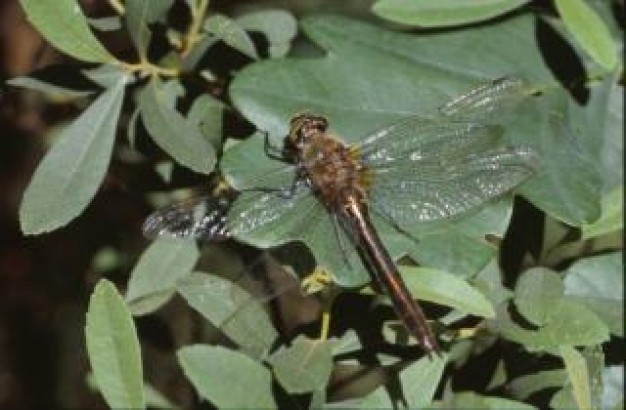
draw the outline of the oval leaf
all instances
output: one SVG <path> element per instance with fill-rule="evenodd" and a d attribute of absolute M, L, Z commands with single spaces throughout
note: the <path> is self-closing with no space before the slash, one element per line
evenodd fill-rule
<path fill-rule="evenodd" d="M 272 393 L 272 380 L 270 372 L 261 364 L 240 353 L 217 346 L 198 345 L 181 348 L 177 354 L 179 362 L 185 374 L 197 390 L 199 394 L 219 408 L 238 408 L 243 409 L 276 408 Z"/>
<path fill-rule="evenodd" d="M 197 172 L 207 174 L 213 170 L 216 162 L 216 157 L 214 149 L 203 137 L 198 128 L 169 105 L 168 93 L 158 78 L 153 78 L 140 94 L 139 99 L 139 107 L 142 119 L 150 135 L 156 143 L 179 163 Z"/>
<path fill-rule="evenodd" d="M 235 21 L 221 14 L 213 14 L 205 20 L 204 30 L 216 36 L 224 41 L 228 45 L 238 51 L 253 59 L 258 59 L 258 55 L 255 48 L 254 44 L 244 29 Z"/>
<path fill-rule="evenodd" d="M 432 358 L 426 356 L 417 361 L 405 369 L 400 374 L 400 381 L 402 385 L 408 408 L 423 408 L 430 407 L 437 388 L 439 386 L 447 360 L 445 355 L 442 357 L 437 356 Z"/>
<path fill-rule="evenodd" d="M 140 349 L 135 328 L 130 313 L 113 284 L 105 280 L 100 280 L 97 285 L 91 297 L 87 314 L 85 333 L 88 354 L 96 382 L 108 405 L 112 408 L 133 408 L 138 409 L 145 408 L 144 390 Z"/>
<path fill-rule="evenodd" d="M 195 272 L 178 282 L 177 290 L 187 302 L 191 306 L 242 348 L 244 352 L 255 358 L 265 357 L 271 348 L 278 335 L 267 313 L 252 295 L 232 282 L 214 275 L 210 275 L 199 272 Z"/>
<path fill-rule="evenodd" d="M 269 43 L 269 55 L 274 58 L 284 56 L 289 50 L 292 41 L 295 37 L 297 33 L 297 21 L 292 15 L 282 10 L 262 10 L 240 16 L 236 20 L 240 27 L 248 31 L 259 31 L 265 35 Z"/>
<path fill-rule="evenodd" d="M 25 234 L 35 234 L 50 231 L 65 225 L 83 211 L 94 196 L 104 177 L 109 164 L 116 133 L 116 128 L 124 95 L 125 77 L 120 75 L 116 84 L 108 89 L 95 100 L 84 113 L 62 131 L 57 143 L 51 148 L 37 168 L 24 194 L 20 208 L 20 222 L 22 230 Z"/>
<path fill-rule="evenodd" d="M 593 9 L 586 4 L 584 0 L 555 0 L 555 5 L 567 29 L 586 52 L 598 63 L 608 70 L 612 70 L 618 64 L 617 53 L 617 47 L 611 36 L 607 27 Z"/>
<path fill-rule="evenodd" d="M 428 0 L 380 0 L 373 5 L 372 11 L 380 17 L 399 23 L 424 27 L 437 27 L 458 25 L 474 23 L 496 17 L 515 9 L 528 2 L 530 0 L 484 0 L 475 2 L 464 0 L 440 0 L 436 1 Z"/>
<path fill-rule="evenodd" d="M 490 318 L 495 317 L 495 312 L 490 302 L 482 293 L 471 286 L 464 280 L 446 272 L 428 268 L 418 267 L 403 267 L 400 268 L 404 281 L 411 292 L 416 298 L 451 307 L 456 309 L 463 313 L 475 315 Z"/>
<path fill-rule="evenodd" d="M 623 299 L 624 295 L 623 255 L 621 251 L 612 253 L 581 259 L 568 268 L 564 282 L 565 288 L 565 293 L 568 297 L 584 304 L 601 318 L 614 334 L 623 337 L 624 317 Z"/>
<path fill-rule="evenodd" d="M 176 240 L 167 238 L 161 238 L 154 241 L 143 254 L 131 273 L 126 294 L 126 300 L 135 315 L 147 314 L 155 310 L 169 300 L 175 290 L 176 282 L 181 278 L 190 274 L 199 256 L 199 251 L 193 241 Z"/>
<path fill-rule="evenodd" d="M 310 392 L 324 388 L 329 380 L 333 365 L 332 356 L 329 343 L 319 340 L 313 340 L 309 339 L 304 336 L 299 336 L 289 347 L 283 346 L 268 359 L 271 364 L 275 375 L 278 381 L 285 389 L 289 393 L 297 394 Z"/>
<path fill-rule="evenodd" d="M 75 0 L 42 1 L 38 0 L 19 0 L 29 20 L 37 29 L 52 45 L 65 53 L 83 61 L 104 63 L 117 61 L 114 57 L 102 46 L 89 29 L 88 22 L 81 10 L 79 3 Z"/>
<path fill-rule="evenodd" d="M 555 304 L 562 298 L 564 287 L 561 279 L 557 273 L 545 268 L 534 268 L 526 271 L 519 278 L 515 288 L 515 303 L 520 313 L 531 322 L 538 325 L 543 325 L 552 314 Z"/>

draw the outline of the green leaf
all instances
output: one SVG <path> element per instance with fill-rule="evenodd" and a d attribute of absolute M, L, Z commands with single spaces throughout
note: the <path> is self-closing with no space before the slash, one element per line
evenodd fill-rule
<path fill-rule="evenodd" d="M 567 298 L 562 298 L 553 305 L 551 315 L 545 319 L 546 323 L 537 330 L 529 330 L 522 327 L 513 322 L 506 310 L 506 306 L 502 306 L 497 312 L 497 319 L 488 323 L 493 332 L 497 332 L 505 339 L 522 344 L 529 350 L 550 350 L 562 345 L 587 346 L 601 344 L 609 339 L 609 334 L 606 325 L 591 311 L 583 305 Z"/>
<path fill-rule="evenodd" d="M 401 266 L 400 270 L 403 278 L 412 295 L 419 299 L 433 302 L 442 305 L 449 306 L 458 310 L 463 313 L 491 318 L 495 317 L 495 312 L 491 304 L 482 293 L 471 286 L 464 280 L 446 272 L 428 268 L 418 267 L 409 267 Z"/>
<path fill-rule="evenodd" d="M 22 231 L 26 234 L 35 234 L 50 231 L 65 225 L 84 210 L 95 194 L 106 173 L 110 160 L 124 94 L 126 77 L 120 74 L 116 84 L 103 93 L 75 120 L 63 130 L 56 143 L 46 155 L 37 168 L 24 194 L 20 208 L 20 222 Z"/>
<path fill-rule="evenodd" d="M 536 101 L 535 110 L 550 113 L 543 117 L 534 115 L 540 125 L 539 129 L 528 129 L 524 132 L 535 132 L 538 137 L 543 159 L 539 172 L 521 188 L 520 192 L 527 194 L 529 200 L 553 217 L 571 226 L 578 226 L 597 219 L 600 215 L 600 199 L 602 184 L 602 177 L 599 165 L 600 147 L 595 136 L 605 132 L 603 123 L 607 100 L 607 95 L 600 86 L 592 89 L 591 97 L 586 106 L 581 106 L 563 92 L 556 92 Z"/>
<path fill-rule="evenodd" d="M 486 0 L 471 2 L 464 0 L 440 0 L 435 2 L 431 0 L 379 0 L 372 6 L 372 11 L 380 17 L 398 23 L 426 27 L 437 27 L 467 24 L 478 22 L 499 16 L 526 4 L 529 0 Z"/>
<path fill-rule="evenodd" d="M 522 400 L 526 399 L 530 396 L 540 391 L 557 387 L 562 387 L 567 379 L 567 373 L 562 369 L 557 369 L 555 370 L 551 370 L 539 371 L 535 373 L 517 377 L 508 383 L 507 389 L 514 398 Z"/>
<path fill-rule="evenodd" d="M 292 15 L 282 10 L 262 10 L 260 11 L 252 12 L 239 17 L 236 20 L 239 26 L 247 31 L 257 31 L 263 33 L 266 37 L 269 43 L 269 56 L 273 58 L 281 57 L 287 54 L 291 45 L 292 40 L 294 39 L 297 33 L 297 21 Z"/>
<path fill-rule="evenodd" d="M 85 332 L 88 354 L 96 382 L 108 405 L 112 408 L 145 408 L 144 390 L 140 350 L 136 332 L 130 313 L 113 284 L 105 280 L 100 280 L 96 286 L 91 297 L 87 314 Z"/>
<path fill-rule="evenodd" d="M 617 54 L 617 46 L 613 40 L 608 29 L 593 9 L 586 4 L 583 0 L 555 0 L 555 5 L 567 29 L 581 46 L 592 58 L 606 69 L 611 71 L 618 64 Z"/>
<path fill-rule="evenodd" d="M 214 149 L 203 137 L 197 127 L 168 105 L 168 94 L 162 82 L 154 77 L 140 94 L 138 103 L 142 119 L 150 135 L 157 144 L 175 159 L 179 163 L 197 172 L 207 174 L 213 170 L 216 162 L 216 157 Z"/>
<path fill-rule="evenodd" d="M 606 79 L 599 87 L 593 89 L 592 97 L 596 97 L 592 102 L 591 107 L 598 106 L 597 110 L 590 115 L 598 119 L 598 124 L 592 123 L 592 127 L 596 125 L 595 131 L 602 130 L 594 135 L 593 142 L 598 143 L 598 137 L 601 137 L 600 162 L 602 166 L 603 194 L 607 194 L 619 187 L 623 188 L 624 180 L 623 176 L 624 144 L 624 90 L 616 76 Z"/>
<path fill-rule="evenodd" d="M 73 0 L 44 1 L 38 0 L 19 0 L 28 18 L 35 27 L 55 48 L 80 60 L 88 62 L 111 63 L 117 61 L 100 43 L 94 36 L 90 30 L 87 21 L 77 1 Z"/>
<path fill-rule="evenodd" d="M 268 315 L 261 304 L 249 293 L 234 283 L 220 277 L 199 272 L 195 272 L 179 281 L 177 289 L 186 302 L 219 329 L 253 358 L 264 358 L 271 348 L 278 335 Z"/>
<path fill-rule="evenodd" d="M 495 256 L 473 280 L 473 284 L 491 302 L 492 306 L 499 306 L 505 301 L 511 298 L 512 294 L 511 290 L 507 288 L 503 285 L 503 278 L 499 266 L 498 258 Z"/>
<path fill-rule="evenodd" d="M 519 278 L 515 288 L 515 303 L 520 313 L 529 321 L 537 325 L 543 325 L 548 321 L 552 314 L 554 307 L 560 300 L 563 296 L 564 285 L 561 279 L 557 273 L 545 268 L 540 267 L 527 270 Z"/>
<path fill-rule="evenodd" d="M 173 4 L 173 0 L 129 0 L 125 2 L 125 17 L 127 26 L 130 36 L 141 59 L 145 59 L 150 40 L 151 33 L 147 25 L 157 21 L 162 20 Z"/>
<path fill-rule="evenodd" d="M 313 340 L 301 335 L 293 341 L 290 347 L 283 346 L 269 357 L 269 361 L 272 366 L 273 371 L 278 381 L 288 393 L 295 394 L 310 392 L 324 388 L 328 382 L 333 366 L 332 356 L 329 343 L 318 340 Z"/>
<path fill-rule="evenodd" d="M 600 236 L 617 232 L 623 229 L 623 211 L 624 195 L 623 186 L 619 186 L 609 193 L 603 196 L 601 204 L 601 217 L 591 224 L 584 224 L 582 227 L 582 239 L 592 239 Z"/>
<path fill-rule="evenodd" d="M 225 42 L 229 46 L 249 57 L 253 59 L 258 59 L 258 55 L 255 48 L 254 44 L 249 36 L 237 22 L 222 14 L 213 14 L 207 18 L 203 27 L 205 31 L 216 36 Z"/>
<path fill-rule="evenodd" d="M 402 371 L 399 376 L 408 408 L 425 408 L 431 404 L 438 386 L 439 386 L 447 360 L 445 356 L 432 358 L 425 356 L 409 366 Z"/>
<path fill-rule="evenodd" d="M 203 94 L 196 98 L 193 102 L 187 116 L 188 120 L 197 126 L 205 139 L 208 142 L 214 147 L 221 147 L 222 139 L 223 113 L 226 108 L 225 104 L 208 94 Z"/>
<path fill-rule="evenodd" d="M 520 42 L 520 38 L 533 38 L 534 24 L 531 20 L 520 18 L 488 27 L 467 31 L 422 37 L 391 32 L 341 17 L 319 16 L 304 19 L 302 23 L 305 33 L 329 52 L 323 59 L 303 59 L 269 60 L 250 65 L 236 77 L 230 89 L 232 101 L 259 129 L 266 130 L 274 137 L 286 135 L 289 117 L 306 109 L 329 116 L 331 128 L 349 142 L 359 141 L 364 134 L 412 113 L 431 113 L 449 99 L 469 89 L 485 78 L 495 78 L 514 73 L 531 78 L 549 80 L 550 76 L 533 42 Z M 492 39 L 480 55 L 471 51 L 471 46 L 483 42 L 487 38 Z M 493 60 L 485 62 L 485 56 L 490 56 Z"/>
<path fill-rule="evenodd" d="M 623 304 L 624 289 L 623 285 L 624 277 L 623 255 L 621 251 L 580 259 L 568 268 L 564 282 L 566 295 L 576 301 L 584 304 L 603 320 L 613 334 L 623 337 L 624 333 L 624 315 Z"/>
<path fill-rule="evenodd" d="M 569 379 L 574 397 L 578 408 L 582 410 L 589 410 L 593 408 L 597 408 L 598 397 L 594 397 L 592 385 L 593 381 L 589 368 L 584 356 L 571 346 L 560 346 L 560 354 L 563 359 Z"/>
<path fill-rule="evenodd" d="M 94 93 L 94 90 L 80 90 L 71 88 L 67 86 L 54 84 L 34 77 L 26 76 L 22 76 L 18 77 L 15 77 L 6 81 L 6 84 L 14 86 L 37 91 L 56 97 L 62 97 L 73 98 L 84 97 Z"/>
<path fill-rule="evenodd" d="M 140 315 L 150 313 L 157 309 L 169 300 L 175 291 L 178 280 L 189 275 L 199 256 L 199 252 L 194 242 L 164 238 L 160 238 L 153 242 L 143 254 L 131 273 L 126 294 L 126 300 L 134 315 Z"/>
<path fill-rule="evenodd" d="M 261 364 L 240 353 L 217 346 L 199 345 L 180 348 L 177 354 L 178 360 L 186 375 L 200 395 L 219 408 L 248 408 L 252 409 L 265 408 L 276 408 L 272 393 L 272 380 L 270 372 Z"/>

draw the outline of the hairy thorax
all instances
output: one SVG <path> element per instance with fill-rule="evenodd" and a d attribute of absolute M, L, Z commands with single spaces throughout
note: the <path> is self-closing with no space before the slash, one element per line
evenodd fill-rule
<path fill-rule="evenodd" d="M 350 203 L 358 203 L 364 205 L 368 182 L 367 171 L 359 161 L 359 152 L 343 143 L 338 139 L 327 134 L 319 132 L 311 137 L 302 153 L 302 165 L 317 194 L 327 207 L 339 211 Z"/>

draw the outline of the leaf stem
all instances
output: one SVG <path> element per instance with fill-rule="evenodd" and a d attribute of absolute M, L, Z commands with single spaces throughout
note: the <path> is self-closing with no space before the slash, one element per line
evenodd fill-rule
<path fill-rule="evenodd" d="M 172 68 L 166 68 L 155 65 L 146 60 L 137 63 L 131 64 L 122 62 L 121 65 L 124 70 L 133 73 L 139 73 L 142 75 L 151 75 L 149 76 L 159 75 L 165 77 L 175 77 L 179 76 L 180 72 L 178 69 Z"/>
<path fill-rule="evenodd" d="M 192 22 L 189 26 L 183 42 L 181 53 L 183 57 L 187 55 L 200 40 L 202 36 L 199 34 L 201 26 L 204 21 L 209 3 L 209 0 L 199 0 L 196 2 L 190 2 Z"/>
<path fill-rule="evenodd" d="M 125 7 L 123 3 L 119 0 L 109 0 L 108 2 L 110 6 L 114 9 L 116 13 L 120 15 L 124 15 L 125 13 Z"/>

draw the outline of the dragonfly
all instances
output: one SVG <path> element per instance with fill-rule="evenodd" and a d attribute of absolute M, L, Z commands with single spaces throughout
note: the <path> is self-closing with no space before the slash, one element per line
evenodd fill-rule
<path fill-rule="evenodd" d="M 241 202 L 205 197 L 198 197 L 162 208 L 149 215 L 143 226 L 143 233 L 150 238 L 163 236 L 214 241 L 250 234 L 280 220 L 304 202 L 315 215 L 321 211 L 331 219 L 335 232 L 328 232 L 329 241 L 337 244 L 337 252 L 348 252 L 348 248 L 355 249 L 380 290 L 389 297 L 396 315 L 428 355 L 440 353 L 440 347 L 422 309 L 405 284 L 394 261 L 372 223 L 372 214 L 376 214 L 403 234 L 410 235 L 403 227 L 416 223 L 453 218 L 470 212 L 511 190 L 530 177 L 539 166 L 539 155 L 530 147 L 508 144 L 503 137 L 502 113 L 510 110 L 528 95 L 523 81 L 513 77 L 504 77 L 483 84 L 441 106 L 434 115 L 411 115 L 366 135 L 358 144 L 348 144 L 330 132 L 328 120 L 322 115 L 303 113 L 292 117 L 281 147 L 273 146 L 265 137 L 265 154 L 283 164 L 274 171 L 246 184 L 248 200 Z M 277 188 L 270 183 L 277 175 L 282 182 L 285 175 L 291 175 L 291 181 Z M 316 222 L 302 214 L 302 229 L 308 229 Z"/>

